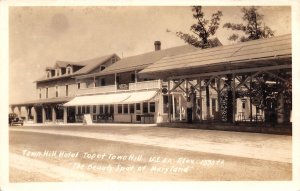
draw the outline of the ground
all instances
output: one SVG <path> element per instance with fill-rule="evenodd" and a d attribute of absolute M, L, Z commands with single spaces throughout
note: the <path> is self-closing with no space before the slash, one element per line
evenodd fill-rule
<path fill-rule="evenodd" d="M 70 126 L 38 126 L 10 127 L 10 182 L 17 182 L 90 181 L 113 180 L 124 180 L 128 181 L 143 180 L 174 180 L 191 181 L 214 180 L 291 180 L 292 176 L 291 149 L 291 136 L 219 131 L 192 129 L 166 128 L 135 126 Z"/>

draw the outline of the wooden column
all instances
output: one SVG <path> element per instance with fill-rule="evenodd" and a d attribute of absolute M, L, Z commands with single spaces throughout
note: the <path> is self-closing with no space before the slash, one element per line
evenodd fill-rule
<path fill-rule="evenodd" d="M 209 89 L 209 85 L 210 81 L 209 84 L 207 81 L 206 86 L 206 108 L 207 114 L 206 112 L 207 116 L 207 120 L 211 118 L 210 111 L 210 94 L 209 96 L 210 92 Z"/>
<path fill-rule="evenodd" d="M 252 101 L 252 76 L 250 76 L 250 83 L 249 87 L 250 95 L 250 122 L 254 121 L 253 120 L 253 116 Z"/>
<path fill-rule="evenodd" d="M 64 107 L 63 110 L 63 118 L 64 124 L 67 124 L 67 107 Z"/>
<path fill-rule="evenodd" d="M 218 103 L 218 120 L 221 121 L 221 78 L 218 78 L 217 83 L 217 89 Z"/>
<path fill-rule="evenodd" d="M 52 115 L 52 122 L 55 123 L 56 121 L 56 115 L 55 106 L 51 106 L 51 109 L 52 113 L 51 111 Z"/>
<path fill-rule="evenodd" d="M 25 121 L 28 121 L 28 119 L 29 111 L 28 113 L 29 107 L 27 106 L 25 106 Z"/>
<path fill-rule="evenodd" d="M 182 102 L 181 98 L 181 95 L 179 95 L 179 120 L 182 121 L 182 107 L 181 100 Z"/>
<path fill-rule="evenodd" d="M 233 114 L 232 119 L 232 123 L 235 124 L 235 113 L 236 105 L 236 101 L 235 90 L 236 92 L 235 88 L 236 90 L 235 83 L 235 74 L 233 74 L 232 77 L 232 93 L 233 101 L 232 99 L 233 103 L 232 110 L 232 116 Z"/>
<path fill-rule="evenodd" d="M 173 113 L 172 111 L 173 118 L 172 116 L 173 120 L 174 122 L 175 120 L 175 112 L 176 114 L 175 109 L 175 98 L 173 93 L 172 95 L 172 105 Z"/>
<path fill-rule="evenodd" d="M 45 109 L 46 108 L 42 107 L 42 123 L 45 123 L 46 119 L 46 114 Z"/>
<path fill-rule="evenodd" d="M 37 123 L 37 115 L 36 108 L 35 107 L 31 108 L 33 109 L 33 122 L 36 123 Z"/>
<path fill-rule="evenodd" d="M 202 92 L 201 88 L 202 84 L 201 86 L 202 82 L 202 79 L 200 78 L 198 79 L 199 87 L 199 98 L 200 102 L 199 100 L 200 113 L 199 116 L 200 114 L 199 121 L 202 122 L 203 122 L 202 113 Z"/>
<path fill-rule="evenodd" d="M 170 91 L 170 80 L 168 80 L 168 122 L 171 122 L 171 106 Z"/>

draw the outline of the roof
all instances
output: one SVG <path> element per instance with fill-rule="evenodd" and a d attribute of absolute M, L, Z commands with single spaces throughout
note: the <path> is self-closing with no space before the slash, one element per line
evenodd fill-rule
<path fill-rule="evenodd" d="M 159 76 L 174 75 L 188 75 L 194 73 L 210 72 L 240 68 L 254 67 L 254 64 L 257 66 L 262 66 L 267 63 L 267 61 L 254 63 L 248 64 L 252 61 L 267 60 L 282 57 L 287 57 L 291 58 L 291 35 L 289 34 L 270 38 L 238 43 L 238 44 L 222 46 L 213 48 L 203 49 L 194 52 L 167 57 L 163 58 L 139 72 L 140 75 L 148 76 L 155 75 Z M 274 61 L 267 64 L 274 64 Z"/>
<path fill-rule="evenodd" d="M 103 64 L 111 58 L 111 57 L 116 56 L 118 55 L 115 54 L 112 54 L 108 55 L 101 57 L 88 60 L 80 62 L 80 63 L 84 65 L 84 67 L 74 73 L 75 75 L 80 74 L 85 74 L 93 70 L 100 65 Z"/>
<path fill-rule="evenodd" d="M 115 54 L 111 54 L 109 55 L 108 55 L 91 59 L 78 62 L 61 61 L 57 61 L 56 64 L 60 67 L 65 67 L 68 65 L 72 65 L 83 66 L 82 68 L 75 72 L 71 74 L 67 74 L 59 76 L 48 78 L 45 76 L 35 81 L 38 82 L 43 81 L 47 81 L 64 78 L 79 75 L 86 74 L 90 72 L 102 64 L 103 64 L 109 59 L 114 56 L 115 56 L 119 57 Z"/>
<path fill-rule="evenodd" d="M 182 46 L 181 46 L 155 51 L 150 52 L 134 56 L 123 58 L 112 65 L 108 67 L 104 70 L 97 74 L 97 76 L 109 75 L 109 74 L 125 72 L 137 70 L 141 70 L 152 64 L 157 61 L 164 57 L 175 55 L 182 53 L 186 53 L 193 52 L 200 49 L 189 45 L 184 45 Z M 85 76 L 79 76 L 82 77 L 88 77 L 92 75 L 87 75 Z"/>
<path fill-rule="evenodd" d="M 23 106 L 27 105 L 30 106 L 28 105 L 42 104 L 59 103 L 64 103 L 69 101 L 75 97 L 63 97 L 61 98 L 53 98 L 43 99 L 39 99 L 27 101 L 16 103 L 8 104 L 11 106 Z"/>

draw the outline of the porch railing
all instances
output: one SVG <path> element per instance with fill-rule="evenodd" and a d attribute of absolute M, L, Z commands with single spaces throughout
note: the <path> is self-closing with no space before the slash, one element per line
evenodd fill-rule
<path fill-rule="evenodd" d="M 121 89 L 123 90 L 118 90 L 116 86 L 117 85 L 112 85 L 96 87 L 87 88 L 79 89 L 75 92 L 77 96 L 82 95 L 88 95 L 104 93 L 109 93 L 123 91 L 129 91 L 144 90 L 157 89 L 161 88 L 162 84 L 161 80 L 152 80 L 150 81 L 146 81 L 134 83 L 129 83 L 128 88 L 127 90 Z"/>

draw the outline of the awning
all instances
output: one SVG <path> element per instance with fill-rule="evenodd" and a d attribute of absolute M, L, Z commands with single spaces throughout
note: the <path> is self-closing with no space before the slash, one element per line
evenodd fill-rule
<path fill-rule="evenodd" d="M 156 96 L 157 92 L 158 91 L 144 91 L 140 92 L 128 92 L 118 93 L 108 94 L 98 95 L 82 96 L 76 97 L 70 101 L 63 105 L 66 106 L 70 106 L 91 105 L 95 105 L 116 104 L 122 104 L 137 103 L 151 100 L 152 99 Z"/>
<path fill-rule="evenodd" d="M 129 97 L 125 100 L 121 102 L 125 104 L 136 103 L 148 101 L 152 99 L 156 96 L 157 92 L 158 91 L 144 91 L 142 92 L 137 92 L 131 93 Z"/>

